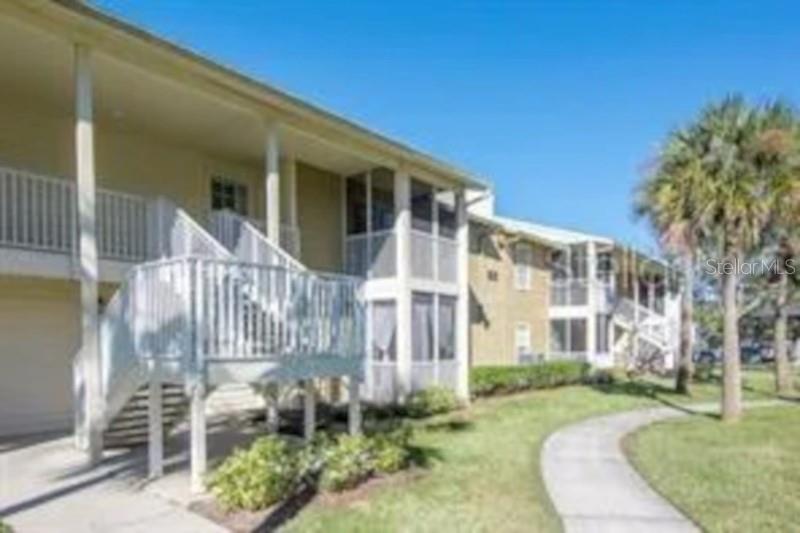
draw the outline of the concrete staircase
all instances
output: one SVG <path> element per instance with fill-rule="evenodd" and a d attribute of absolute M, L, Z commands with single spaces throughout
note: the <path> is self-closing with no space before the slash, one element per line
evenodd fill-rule
<path fill-rule="evenodd" d="M 148 443 L 148 400 L 149 388 L 146 383 L 138 389 L 117 415 L 113 419 L 104 432 L 104 444 L 106 448 L 119 448 L 139 446 Z M 163 383 L 162 387 L 163 433 L 166 437 L 173 428 L 185 419 L 188 408 L 188 399 L 182 385 Z"/>

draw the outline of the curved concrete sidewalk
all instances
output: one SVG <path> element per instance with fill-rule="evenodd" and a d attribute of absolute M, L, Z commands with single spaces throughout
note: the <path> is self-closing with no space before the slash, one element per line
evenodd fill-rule
<path fill-rule="evenodd" d="M 567 533 L 580 532 L 697 532 L 699 528 L 650 487 L 628 462 L 621 445 L 622 438 L 628 433 L 653 422 L 687 415 L 693 412 L 713 412 L 719 407 L 715 404 L 689 406 L 685 409 L 664 407 L 639 410 L 593 418 L 564 428 L 552 434 L 545 442 L 542 453 L 542 472 L 547 489 Z M 748 407 L 779 405 L 779 400 L 747 404 Z"/>

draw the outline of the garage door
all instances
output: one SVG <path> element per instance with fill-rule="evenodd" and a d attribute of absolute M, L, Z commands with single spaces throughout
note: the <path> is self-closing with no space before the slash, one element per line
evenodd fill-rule
<path fill-rule="evenodd" d="M 72 412 L 71 383 L 71 361 L 79 341 L 78 289 L 76 284 L 65 281 L 44 280 L 0 279 L 0 435 L 20 434 L 67 428 L 71 425 Z"/>

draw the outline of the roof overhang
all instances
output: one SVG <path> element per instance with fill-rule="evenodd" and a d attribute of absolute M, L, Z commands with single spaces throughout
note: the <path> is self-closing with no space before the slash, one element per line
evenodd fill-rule
<path fill-rule="evenodd" d="M 118 59 L 200 89 L 225 101 L 248 110 L 262 118 L 265 123 L 276 122 L 282 127 L 314 138 L 340 150 L 348 150 L 377 164 L 405 168 L 411 173 L 473 189 L 485 189 L 488 184 L 475 175 L 328 111 L 281 90 L 217 63 L 84 3 L 67 0 L 12 0 L 0 4 L 0 12 L 44 28 L 49 32 L 86 45 Z"/>

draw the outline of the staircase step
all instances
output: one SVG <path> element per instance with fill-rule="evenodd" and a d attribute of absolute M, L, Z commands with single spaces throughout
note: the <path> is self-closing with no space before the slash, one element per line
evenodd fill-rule
<path fill-rule="evenodd" d="M 147 443 L 149 439 L 149 387 L 146 383 L 138 389 L 114 418 L 104 432 L 104 446 L 108 448 L 118 448 L 138 446 Z M 173 384 L 162 384 L 162 420 L 163 432 L 165 436 L 185 419 L 188 408 L 188 399 L 185 394 L 182 386 Z"/>
<path fill-rule="evenodd" d="M 149 413 L 148 407 L 144 406 L 145 407 L 125 408 L 114 418 L 114 421 L 141 418 L 139 417 L 146 418 Z M 162 406 L 162 415 L 165 416 L 172 414 L 180 414 L 185 412 L 187 404 Z"/>
<path fill-rule="evenodd" d="M 149 424 L 149 420 L 148 417 L 138 417 L 118 420 L 116 418 L 113 423 L 107 428 L 106 432 L 110 432 L 127 429 L 147 428 Z M 185 414 L 185 410 L 181 412 L 170 414 L 165 414 L 163 418 L 165 426 L 169 423 L 176 422 L 184 418 Z"/>

